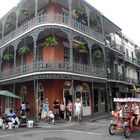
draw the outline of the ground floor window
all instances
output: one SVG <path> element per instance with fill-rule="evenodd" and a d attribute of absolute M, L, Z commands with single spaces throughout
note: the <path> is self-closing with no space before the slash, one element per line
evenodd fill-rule
<path fill-rule="evenodd" d="M 21 88 L 20 93 L 21 94 L 22 102 L 24 101 L 25 103 L 27 100 L 27 88 L 24 84 Z"/>
<path fill-rule="evenodd" d="M 6 97 L 8 98 L 7 101 L 7 108 L 14 108 L 14 99 L 10 97 Z"/>

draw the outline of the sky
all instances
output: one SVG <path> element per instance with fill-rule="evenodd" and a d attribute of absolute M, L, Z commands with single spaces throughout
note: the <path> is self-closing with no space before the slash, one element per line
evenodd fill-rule
<path fill-rule="evenodd" d="M 129 38 L 135 42 L 136 44 L 140 46 L 140 25 L 140 17 L 139 15 L 140 11 L 139 4 L 140 6 L 140 1 L 138 0 L 85 0 L 88 2 L 94 7 L 100 11 L 105 16 L 108 18 L 114 23 L 122 29 L 123 34 L 124 34 Z M 21 0 L 0 0 L 0 17 L 1 17 L 5 14 Z"/>

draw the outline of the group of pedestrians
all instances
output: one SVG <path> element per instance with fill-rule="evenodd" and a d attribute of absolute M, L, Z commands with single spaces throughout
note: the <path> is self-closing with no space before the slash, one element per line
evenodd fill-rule
<path fill-rule="evenodd" d="M 80 99 L 76 99 L 76 102 L 73 104 L 71 100 L 68 100 L 68 104 L 67 102 L 66 106 L 62 100 L 59 104 L 59 100 L 57 98 L 53 103 L 53 110 L 55 118 L 56 119 L 63 119 L 68 118 L 68 119 L 71 123 L 72 119 L 72 115 L 73 116 L 77 118 L 77 122 L 79 122 L 81 119 L 82 106 L 81 105 Z M 46 98 L 41 104 L 40 102 L 39 109 L 39 118 L 45 120 L 47 122 L 49 118 L 50 107 L 49 104 L 48 98 Z"/>

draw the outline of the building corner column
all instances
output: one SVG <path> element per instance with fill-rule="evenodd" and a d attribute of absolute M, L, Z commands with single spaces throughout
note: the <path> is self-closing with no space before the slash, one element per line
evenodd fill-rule
<path fill-rule="evenodd" d="M 35 6 L 35 18 L 37 18 L 38 14 L 38 0 L 34 0 Z"/>
<path fill-rule="evenodd" d="M 70 68 L 72 72 L 73 68 L 73 36 L 70 35 L 68 38 L 69 38 L 70 47 L 69 45 L 70 49 Z"/>
<path fill-rule="evenodd" d="M 34 48 L 33 53 L 33 70 L 36 70 L 37 66 L 37 36 L 36 34 L 33 38 L 34 47 L 32 48 Z"/>
<path fill-rule="evenodd" d="M 71 27 L 72 21 L 72 0 L 68 0 L 69 8 L 69 24 Z"/>

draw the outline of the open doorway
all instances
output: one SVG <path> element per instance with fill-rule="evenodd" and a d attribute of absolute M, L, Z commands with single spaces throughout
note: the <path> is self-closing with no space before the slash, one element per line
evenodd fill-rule
<path fill-rule="evenodd" d="M 82 92 L 77 91 L 76 94 L 76 99 L 80 99 L 82 106 L 82 116 L 86 116 L 91 115 L 91 109 L 90 100 L 90 96 L 89 92 L 85 91 L 80 91 Z"/>
<path fill-rule="evenodd" d="M 70 99 L 71 103 L 73 100 L 72 101 L 72 96 L 69 91 L 69 89 L 64 89 L 63 94 L 63 99 L 65 107 L 66 107 Z M 64 119 L 68 118 L 67 117 L 67 109 L 64 114 Z"/>
<path fill-rule="evenodd" d="M 90 95 L 90 89 L 87 83 L 84 83 L 81 85 L 76 86 L 75 99 L 80 99 L 82 107 L 82 116 L 86 116 L 91 115 L 91 110 Z"/>

